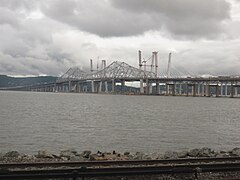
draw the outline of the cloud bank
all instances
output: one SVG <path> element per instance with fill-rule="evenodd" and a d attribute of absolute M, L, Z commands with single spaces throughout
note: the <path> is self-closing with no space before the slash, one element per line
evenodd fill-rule
<path fill-rule="evenodd" d="M 237 0 L 204 0 L 200 1 L 184 0 L 180 1 L 176 0 L 171 0 L 167 1 L 163 0 L 130 0 L 126 1 L 118 0 L 105 0 L 99 1 L 91 0 L 87 1 L 81 0 L 68 0 L 64 1 L 58 0 L 1 0 L 0 5 L 0 74 L 17 75 L 38 75 L 42 74 L 51 75 L 60 75 L 73 66 L 78 66 L 82 68 L 88 67 L 89 59 L 94 59 L 95 67 L 102 59 L 106 59 L 108 63 L 114 60 L 118 60 L 125 61 L 130 64 L 137 66 L 137 50 L 141 49 L 145 58 L 151 56 L 151 51 L 159 51 L 160 68 L 166 68 L 167 53 L 173 49 L 177 50 L 173 53 L 173 66 L 177 69 L 183 68 L 192 72 L 204 74 L 209 72 L 214 74 L 233 73 L 238 73 L 238 67 L 240 67 L 239 50 L 240 42 L 238 32 L 240 25 L 240 6 Z"/>

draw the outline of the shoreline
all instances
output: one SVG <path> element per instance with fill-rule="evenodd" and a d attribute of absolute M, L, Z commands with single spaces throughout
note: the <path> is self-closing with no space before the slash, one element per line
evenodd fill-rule
<path fill-rule="evenodd" d="M 0 153 L 0 163 L 10 163 L 39 162 L 44 162 L 79 161 L 97 161 L 106 160 L 104 161 L 113 160 L 143 160 L 166 159 L 171 159 L 188 158 L 221 157 L 233 157 L 240 156 L 240 148 L 237 147 L 227 151 L 215 151 L 208 147 L 199 148 L 191 149 L 188 151 L 177 151 L 179 152 L 171 151 L 167 151 L 164 153 L 151 153 L 147 154 L 142 152 L 138 152 L 134 153 L 128 152 L 121 153 L 116 151 L 108 152 L 99 152 L 101 151 L 93 152 L 89 151 L 91 150 L 86 150 L 82 152 L 78 152 L 75 150 L 70 149 L 58 152 L 60 154 L 53 154 L 45 150 L 39 150 L 37 154 L 32 155 L 28 154 L 22 154 L 17 151 L 11 151 L 4 153 Z"/>

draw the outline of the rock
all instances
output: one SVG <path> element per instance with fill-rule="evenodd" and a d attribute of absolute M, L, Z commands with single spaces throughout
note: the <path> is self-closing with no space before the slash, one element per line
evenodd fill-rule
<path fill-rule="evenodd" d="M 142 160 L 144 155 L 144 153 L 140 152 L 136 152 L 136 153 L 133 157 L 134 160 Z"/>
<path fill-rule="evenodd" d="M 142 160 L 151 160 L 152 159 L 151 156 L 145 154 L 142 156 Z"/>
<path fill-rule="evenodd" d="M 202 157 L 212 157 L 212 152 L 210 148 L 204 147 L 201 149 L 200 149 L 197 156 Z"/>
<path fill-rule="evenodd" d="M 85 158 L 81 156 L 71 156 L 70 159 L 70 161 L 86 161 L 86 158 Z"/>
<path fill-rule="evenodd" d="M 91 154 L 89 157 L 89 160 L 92 161 L 96 161 L 96 157 L 95 156 Z"/>
<path fill-rule="evenodd" d="M 215 153 L 215 157 L 230 157 L 230 154 L 227 152 L 219 152 L 221 153 L 217 152 Z"/>
<path fill-rule="evenodd" d="M 157 153 L 153 153 L 149 155 L 150 159 L 154 160 L 159 159 L 160 159 L 159 156 L 159 154 Z"/>
<path fill-rule="evenodd" d="M 0 155 L 0 161 L 4 156 L 1 152 Z"/>
<path fill-rule="evenodd" d="M 61 157 L 55 154 L 52 154 L 53 157 L 57 159 L 61 159 Z"/>
<path fill-rule="evenodd" d="M 69 159 L 72 157 L 77 155 L 77 152 L 74 150 L 65 150 L 60 152 L 60 157 L 65 157 Z"/>
<path fill-rule="evenodd" d="M 165 151 L 164 158 L 165 159 L 174 159 L 178 158 L 178 153 L 176 152 L 171 151 L 167 151 L 166 153 Z"/>
<path fill-rule="evenodd" d="M 134 155 L 130 154 L 126 156 L 127 158 L 127 160 L 134 160 Z"/>
<path fill-rule="evenodd" d="M 20 155 L 18 151 L 11 151 L 7 152 L 4 156 L 5 157 L 9 157 L 14 158 L 15 157 L 19 157 Z"/>
<path fill-rule="evenodd" d="M 32 155 L 28 155 L 26 154 L 22 156 L 22 158 L 28 161 L 29 160 L 35 160 L 36 158 L 36 157 Z"/>
<path fill-rule="evenodd" d="M 240 148 L 235 148 L 231 151 L 231 155 L 236 156 L 240 156 Z"/>
<path fill-rule="evenodd" d="M 126 156 L 130 155 L 130 152 L 124 152 L 125 157 Z"/>
<path fill-rule="evenodd" d="M 91 151 L 82 151 L 84 152 L 80 155 L 85 158 L 89 158 L 89 157 L 91 153 Z"/>
<path fill-rule="evenodd" d="M 158 159 L 164 159 L 164 155 L 163 154 L 159 154 L 158 157 Z"/>
<path fill-rule="evenodd" d="M 38 158 L 54 158 L 54 156 L 47 151 L 45 150 L 41 150 L 37 152 L 39 153 L 35 156 Z"/>
<path fill-rule="evenodd" d="M 199 153 L 199 149 L 193 149 L 189 151 L 188 154 L 190 157 L 197 157 Z"/>
<path fill-rule="evenodd" d="M 188 156 L 188 152 L 186 151 L 180 151 L 182 152 L 178 152 L 178 158 L 186 158 Z"/>
<path fill-rule="evenodd" d="M 64 161 L 68 161 L 70 159 L 66 157 L 60 157 L 60 159 Z"/>

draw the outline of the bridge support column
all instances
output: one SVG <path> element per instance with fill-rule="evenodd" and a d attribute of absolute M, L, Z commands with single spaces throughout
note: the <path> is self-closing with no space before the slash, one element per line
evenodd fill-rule
<path fill-rule="evenodd" d="M 205 96 L 206 96 L 206 82 L 203 82 L 202 85 L 202 95 Z"/>
<path fill-rule="evenodd" d="M 210 84 L 208 82 L 206 85 L 206 96 L 209 97 L 211 96 L 211 91 Z"/>
<path fill-rule="evenodd" d="M 100 81 L 99 84 L 99 91 L 97 92 L 101 93 L 102 91 L 102 81 Z"/>
<path fill-rule="evenodd" d="M 186 86 L 186 96 L 189 96 L 189 85 L 187 81 Z"/>
<path fill-rule="evenodd" d="M 143 81 L 143 79 L 140 79 L 140 94 L 144 94 Z"/>
<path fill-rule="evenodd" d="M 68 88 L 68 92 L 71 92 L 71 81 L 69 81 Z"/>
<path fill-rule="evenodd" d="M 77 85 L 76 83 L 73 87 L 73 92 L 76 93 L 77 91 Z"/>
<path fill-rule="evenodd" d="M 122 80 L 121 83 L 121 93 L 125 93 L 125 80 Z"/>
<path fill-rule="evenodd" d="M 221 92 L 220 93 L 222 94 L 220 94 L 222 98 L 223 94 L 223 82 L 221 82 Z"/>
<path fill-rule="evenodd" d="M 233 82 L 231 82 L 231 88 L 230 86 L 231 89 L 230 96 L 232 99 L 234 95 L 234 91 Z"/>
<path fill-rule="evenodd" d="M 202 87 L 202 82 L 199 83 L 200 89 L 199 97 L 200 96 L 202 96 L 203 86 Z"/>
<path fill-rule="evenodd" d="M 115 81 L 116 80 L 112 79 L 112 93 L 114 93 L 115 89 Z"/>
<path fill-rule="evenodd" d="M 200 83 L 198 81 L 197 88 L 198 86 L 197 96 L 200 96 Z"/>
<path fill-rule="evenodd" d="M 105 81 L 105 93 L 108 93 L 108 83 L 109 82 Z"/>
<path fill-rule="evenodd" d="M 149 90 L 149 94 L 152 94 L 152 82 L 149 82 L 148 85 Z"/>
<path fill-rule="evenodd" d="M 176 94 L 176 85 L 177 84 L 173 83 L 172 88 L 172 95 L 175 96 Z"/>
<path fill-rule="evenodd" d="M 77 93 L 80 93 L 81 91 L 80 81 L 79 83 L 78 81 L 77 86 Z"/>
<path fill-rule="evenodd" d="M 83 92 L 88 92 L 88 89 L 86 85 L 84 85 L 83 90 Z"/>
<path fill-rule="evenodd" d="M 225 96 L 229 95 L 228 94 L 228 83 L 226 81 L 225 88 Z"/>
<path fill-rule="evenodd" d="M 145 83 L 146 85 L 145 90 L 145 94 L 149 94 L 149 80 L 147 78 Z"/>
<path fill-rule="evenodd" d="M 160 86 L 158 80 L 156 83 L 156 94 L 159 95 L 160 93 Z"/>
<path fill-rule="evenodd" d="M 217 83 L 216 90 L 216 97 L 219 97 L 219 87 Z"/>
<path fill-rule="evenodd" d="M 179 86 L 179 94 L 181 97 L 182 93 L 182 83 L 180 81 Z"/>
<path fill-rule="evenodd" d="M 192 94 L 195 98 L 196 96 L 196 84 L 193 84 L 192 87 Z"/>
<path fill-rule="evenodd" d="M 57 87 L 56 82 L 53 88 L 53 92 L 56 92 L 57 91 Z"/>
<path fill-rule="evenodd" d="M 238 88 L 239 87 L 235 86 L 235 96 L 238 96 Z M 236 83 L 235 85 L 237 85 Z"/>
<path fill-rule="evenodd" d="M 168 96 L 169 92 L 169 86 L 166 81 L 165 86 L 165 95 Z"/>
<path fill-rule="evenodd" d="M 91 92 L 94 93 L 95 91 L 94 85 L 94 81 L 92 79 L 91 84 Z"/>

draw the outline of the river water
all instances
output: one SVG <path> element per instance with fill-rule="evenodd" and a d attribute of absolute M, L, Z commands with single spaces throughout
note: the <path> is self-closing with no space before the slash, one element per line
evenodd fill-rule
<path fill-rule="evenodd" d="M 51 152 L 56 153 L 66 149 L 101 151 L 109 151 L 116 150 L 121 152 L 128 151 L 133 152 L 140 151 L 148 153 L 155 152 L 163 152 L 169 150 L 187 150 L 191 148 L 197 148 L 205 146 L 218 150 L 228 150 L 232 148 L 240 146 L 240 109 L 240 99 L 218 98 L 147 96 L 111 95 L 83 94 L 60 93 L 20 92 L 14 92 L 0 91 L 0 152 L 4 152 L 12 150 L 17 150 L 23 153 L 34 153 L 39 150 L 47 149 Z"/>

